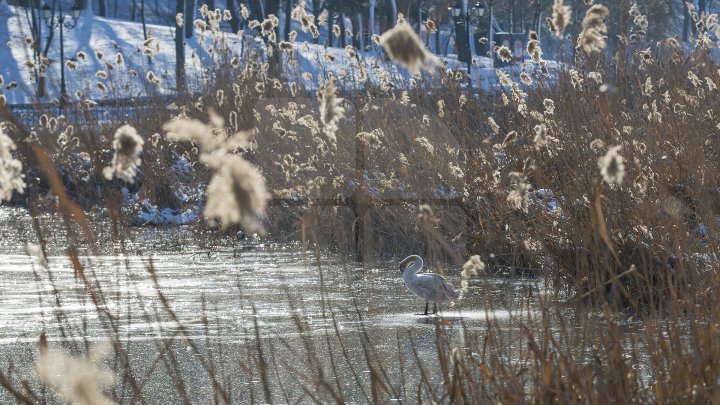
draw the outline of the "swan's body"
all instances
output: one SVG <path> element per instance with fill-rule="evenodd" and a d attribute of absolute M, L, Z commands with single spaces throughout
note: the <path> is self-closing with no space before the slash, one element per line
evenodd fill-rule
<path fill-rule="evenodd" d="M 454 300 L 460 298 L 460 292 L 454 290 L 452 286 L 440 274 L 430 273 L 417 274 L 422 268 L 424 263 L 421 257 L 416 255 L 411 255 L 404 259 L 400 263 L 400 267 L 406 287 L 415 294 L 424 299 L 426 303 L 425 308 L 424 315 L 428 315 L 428 307 L 431 300 L 434 304 L 433 313 L 437 313 L 437 304 L 441 304 L 445 302 Z M 411 262 L 409 265 L 405 264 Z"/>

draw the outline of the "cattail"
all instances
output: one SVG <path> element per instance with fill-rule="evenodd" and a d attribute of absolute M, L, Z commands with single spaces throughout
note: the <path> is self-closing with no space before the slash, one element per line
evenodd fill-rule
<path fill-rule="evenodd" d="M 146 74 L 146 79 L 150 82 L 157 85 L 160 84 L 160 80 L 152 71 L 148 71 Z"/>
<path fill-rule="evenodd" d="M 266 35 L 273 31 L 275 27 L 273 20 L 272 20 L 268 18 L 263 21 L 260 26 L 262 33 Z"/>
<path fill-rule="evenodd" d="M 286 52 L 290 53 L 292 52 L 294 48 L 292 43 L 291 42 L 283 41 L 279 44 L 280 49 Z"/>
<path fill-rule="evenodd" d="M 101 92 L 106 93 L 108 90 L 106 86 L 101 82 L 96 82 L 96 86 Z"/>
<path fill-rule="evenodd" d="M 357 54 L 355 47 L 351 45 L 347 45 L 345 48 L 345 52 L 348 57 L 353 59 L 356 58 Z"/>
<path fill-rule="evenodd" d="M 332 32 L 335 37 L 339 37 L 341 35 L 341 31 L 339 26 L 337 24 L 333 24 L 332 28 Z"/>
<path fill-rule="evenodd" d="M 102 71 L 97 71 L 95 75 L 98 78 L 103 79 L 107 79 L 108 75 L 109 74 L 105 71 L 104 71 L 100 70 Z"/>
<path fill-rule="evenodd" d="M 264 82 L 257 82 L 255 86 L 255 90 L 259 93 L 263 94 L 265 90 L 265 86 Z"/>
<path fill-rule="evenodd" d="M 240 6 L 240 12 L 242 17 L 246 20 L 250 17 L 250 13 L 248 8 L 246 7 L 244 3 L 241 3 Z"/>
<path fill-rule="evenodd" d="M 122 54 L 120 53 L 119 52 L 116 56 L 116 65 L 118 66 L 122 66 L 124 63 L 124 58 Z"/>
<path fill-rule="evenodd" d="M 342 106 L 343 99 L 336 96 L 337 90 L 333 80 L 331 79 L 318 89 L 317 95 L 320 102 L 320 118 L 324 128 L 324 133 L 334 144 L 336 140 L 336 136 L 335 134 L 338 129 L 338 125 L 340 121 L 344 116 L 345 110 Z"/>
<path fill-rule="evenodd" d="M 517 210 L 521 210 L 527 213 L 528 212 L 529 198 L 529 193 L 531 189 L 530 184 L 526 183 L 526 178 L 522 173 L 516 172 L 510 172 L 508 176 L 510 180 L 511 190 L 507 198 L 508 205 L 513 209 Z"/>
<path fill-rule="evenodd" d="M 487 44 L 489 41 L 487 37 L 482 37 L 478 39 L 478 42 L 481 44 Z"/>
<path fill-rule="evenodd" d="M 373 131 L 371 132 L 359 132 L 356 137 L 366 144 L 372 148 L 379 148 L 381 145 L 380 137 L 377 135 L 382 133 L 381 131 L 377 132 Z"/>
<path fill-rule="evenodd" d="M 432 144 L 427 137 L 419 137 L 414 140 L 421 146 L 430 154 L 434 154 L 435 150 L 435 148 Z"/>
<path fill-rule="evenodd" d="M 515 131 L 510 131 L 505 137 L 502 143 L 502 146 L 505 147 L 509 145 L 517 139 L 517 132 Z"/>
<path fill-rule="evenodd" d="M 13 192 L 23 193 L 25 188 L 24 175 L 22 172 L 22 163 L 18 160 L 13 158 L 12 153 L 17 147 L 10 137 L 3 132 L 0 127 L 0 202 L 5 201 L 9 201 L 12 197 Z M 4 104 L 4 96 L 0 103 Z"/>
<path fill-rule="evenodd" d="M 36 367 L 37 375 L 44 384 L 51 388 L 68 403 L 108 405 L 115 402 L 105 395 L 104 390 L 115 385 L 113 373 L 106 369 L 99 368 L 109 351 L 109 347 L 106 345 L 91 347 L 86 358 L 72 356 L 59 349 L 49 348 L 45 345 L 41 345 Z"/>
<path fill-rule="evenodd" d="M 437 28 L 433 20 L 429 19 L 428 18 L 425 22 L 425 26 L 427 31 L 432 33 L 437 32 Z"/>
<path fill-rule="evenodd" d="M 84 52 L 82 51 L 78 51 L 76 55 L 77 59 L 81 60 L 85 60 L 87 58 L 87 54 Z"/>
<path fill-rule="evenodd" d="M 224 90 L 220 89 L 216 92 L 216 99 L 218 106 L 222 106 L 224 102 Z"/>
<path fill-rule="evenodd" d="M 588 73 L 587 77 L 590 79 L 594 80 L 598 85 L 602 84 L 603 79 L 601 73 L 596 71 L 595 71 Z"/>
<path fill-rule="evenodd" d="M 564 30 L 571 22 L 571 11 L 570 7 L 563 4 L 563 0 L 554 0 L 552 15 L 550 22 L 552 27 L 551 31 L 552 30 L 558 38 L 562 38 Z"/>
<path fill-rule="evenodd" d="M 583 29 L 578 38 L 578 45 L 582 47 L 586 53 L 598 52 L 603 50 L 606 46 L 606 41 L 604 36 L 607 32 L 607 27 L 604 22 L 604 18 L 609 14 L 607 7 L 600 5 L 594 5 L 588 9 L 582 23 Z"/>
<path fill-rule="evenodd" d="M 102 59 L 104 55 L 103 54 L 99 49 L 95 49 L 94 51 L 97 59 L 100 60 Z"/>
<path fill-rule="evenodd" d="M 0 94 L 0 107 L 2 107 L 6 106 L 6 96 L 4 94 Z"/>
<path fill-rule="evenodd" d="M 66 66 L 68 69 L 69 70 L 73 72 L 76 70 L 77 66 L 77 64 L 71 60 L 67 60 L 66 62 Z"/>
<path fill-rule="evenodd" d="M 111 180 L 114 175 L 130 184 L 134 183 L 137 168 L 141 163 L 140 154 L 142 153 L 144 141 L 134 128 L 129 125 L 124 125 L 115 132 L 113 144 L 114 153 L 111 165 L 105 168 L 103 172 L 106 179 Z"/>
<path fill-rule="evenodd" d="M 548 141 L 547 132 L 547 128 L 545 124 L 539 124 L 534 127 L 535 136 L 533 142 L 534 140 L 534 146 L 536 150 L 539 150 L 547 145 L 547 139 Z"/>
<path fill-rule="evenodd" d="M 262 226 L 258 221 L 258 216 L 264 214 L 266 203 L 270 196 L 266 190 L 265 181 L 259 170 L 244 159 L 237 155 L 226 155 L 207 187 L 207 200 L 203 214 L 212 220 L 219 222 L 220 226 L 224 228 L 233 224 L 241 224 L 247 232 L 256 232 L 262 230 Z"/>
<path fill-rule="evenodd" d="M 508 47 L 503 45 L 502 46 L 496 47 L 496 52 L 499 58 L 504 62 L 510 62 L 513 58 L 512 53 Z"/>
<path fill-rule="evenodd" d="M 291 43 L 296 41 L 298 33 L 294 30 L 288 34 L 288 39 Z"/>
<path fill-rule="evenodd" d="M 223 20 L 226 21 L 231 21 L 232 19 L 232 15 L 231 10 L 226 9 L 226 10 L 223 11 Z"/>
<path fill-rule="evenodd" d="M 23 65 L 26 67 L 30 69 L 34 69 L 36 66 L 34 62 L 30 60 L 26 60 Z"/>
<path fill-rule="evenodd" d="M 528 54 L 529 54 L 534 62 L 539 63 L 542 61 L 542 55 L 543 53 L 541 48 L 540 43 L 537 39 L 531 39 L 528 41 L 527 50 Z"/>
<path fill-rule="evenodd" d="M 438 100 L 437 104 L 436 102 L 437 107 L 438 117 L 440 118 L 444 118 L 445 116 L 445 104 L 444 100 Z"/>
<path fill-rule="evenodd" d="M 1 74 L 0 76 L 0 86 L 3 86 L 4 84 L 4 78 Z"/>
<path fill-rule="evenodd" d="M 598 160 L 598 166 L 604 181 L 610 185 L 616 184 L 617 185 L 621 185 L 625 174 L 625 160 L 619 153 L 623 146 L 619 145 L 610 148 L 606 154 Z"/>
<path fill-rule="evenodd" d="M 470 259 L 463 265 L 463 269 L 461 273 L 461 279 L 468 279 L 474 276 L 478 276 L 478 272 L 484 272 L 486 267 L 484 262 L 481 260 L 479 255 L 475 255 L 470 257 Z"/>
<path fill-rule="evenodd" d="M 438 223 L 439 221 L 434 215 L 434 213 L 430 205 L 426 204 L 419 204 L 419 210 L 418 219 L 425 223 Z"/>
<path fill-rule="evenodd" d="M 309 28 L 310 31 L 313 38 L 317 39 L 320 35 L 320 33 L 316 25 L 312 24 L 311 24 Z"/>
<path fill-rule="evenodd" d="M 487 117 L 486 121 L 492 132 L 496 135 L 498 135 L 500 132 L 500 128 L 496 122 L 492 117 Z"/>
<path fill-rule="evenodd" d="M 318 17 L 318 24 L 321 25 L 325 25 L 327 22 L 329 14 L 327 9 L 325 9 Z"/>
<path fill-rule="evenodd" d="M 543 103 L 545 116 L 546 115 L 552 115 L 554 114 L 555 106 L 554 101 L 551 99 L 544 99 Z"/>
<path fill-rule="evenodd" d="M 439 65 L 439 59 L 434 55 L 427 51 L 422 42 L 415 32 L 407 23 L 398 24 L 392 29 L 387 31 L 379 38 L 379 42 L 391 59 L 405 68 L 413 74 L 419 74 L 420 68 L 428 70 L 433 66 Z"/>
<path fill-rule="evenodd" d="M 527 85 L 531 85 L 533 82 L 531 78 L 526 72 L 522 72 L 520 75 L 520 79 L 523 83 Z"/>

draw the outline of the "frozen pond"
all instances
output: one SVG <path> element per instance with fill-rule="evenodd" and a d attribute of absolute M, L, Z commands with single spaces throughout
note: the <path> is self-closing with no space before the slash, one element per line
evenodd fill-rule
<path fill-rule="evenodd" d="M 25 241 L 37 241 L 29 216 L 23 210 L 3 208 L 0 212 L 0 342 L 1 346 L 0 367 L 5 370 L 12 361 L 18 369 L 15 373 L 31 375 L 39 337 L 44 331 L 51 343 L 70 348 L 109 341 L 113 334 L 122 341 L 139 370 L 149 370 L 162 341 L 175 351 L 193 402 L 210 402 L 211 385 L 186 339 L 193 341 L 204 355 L 211 354 L 232 389 L 232 400 L 264 399 L 261 380 L 255 373 L 257 340 L 270 360 L 272 386 L 276 392 L 288 391 L 286 399 L 301 398 L 302 373 L 293 367 L 333 367 L 346 381 L 337 383 L 346 402 L 366 402 L 368 394 L 355 382 L 370 379 L 369 365 L 377 361 L 391 373 L 404 373 L 400 384 L 390 389 L 397 400 L 414 402 L 418 368 L 416 358 L 421 359 L 432 379 L 437 379 L 437 344 L 470 353 L 481 348 L 489 323 L 500 327 L 508 350 L 524 348 L 527 342 L 515 321 L 535 316 L 532 305 L 541 281 L 492 278 L 474 279 L 458 304 L 435 317 L 417 316 L 425 304 L 404 287 L 397 264 L 404 256 L 366 266 L 341 255 L 321 254 L 320 266 L 313 252 L 303 252 L 299 244 L 253 244 L 226 239 L 209 249 L 201 237 L 183 229 L 133 229 L 127 246 L 114 246 L 98 255 L 79 254 L 78 259 L 96 291 L 102 291 L 101 308 L 114 320 L 114 329 L 100 316 L 67 254 L 61 254 L 64 243 L 61 227 L 50 242 L 47 268 L 25 253 Z M 156 401 L 172 403 L 179 399 L 167 371 L 158 366 L 157 373 L 148 372 Z M 163 307 L 147 268 L 153 264 L 160 288 L 177 319 L 173 319 Z M 457 269 L 446 276 L 458 288 L 460 283 Z M 275 401 L 286 402 L 278 392 Z"/>

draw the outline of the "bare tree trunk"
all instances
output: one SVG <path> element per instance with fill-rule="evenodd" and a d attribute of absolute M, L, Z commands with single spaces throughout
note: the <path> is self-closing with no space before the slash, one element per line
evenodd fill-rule
<path fill-rule="evenodd" d="M 339 16 L 340 38 L 340 44 L 339 44 L 341 48 L 345 48 L 346 46 L 346 33 L 345 14 L 342 12 L 340 12 Z"/>
<path fill-rule="evenodd" d="M 538 36 L 538 39 L 540 39 L 541 32 L 542 16 L 542 10 L 543 4 L 542 0 L 536 0 L 536 9 L 535 14 L 532 25 L 534 30 Z"/>
<path fill-rule="evenodd" d="M 335 36 L 332 28 L 335 22 L 334 18 L 335 12 L 335 4 L 332 0 L 327 3 L 328 15 L 328 46 L 333 48 L 334 44 Z"/>
<path fill-rule="evenodd" d="M 193 35 L 193 23 L 195 19 L 196 7 L 196 0 L 184 0 L 185 6 L 184 21 L 185 19 L 184 28 L 184 38 L 191 38 Z"/>
<path fill-rule="evenodd" d="M 131 19 L 132 21 L 136 21 L 137 13 L 137 9 L 136 0 L 132 0 L 131 15 Z"/>
<path fill-rule="evenodd" d="M 234 32 L 238 32 L 240 29 L 241 17 L 238 13 L 238 8 L 235 0 L 227 0 L 227 6 L 230 11 L 232 18 L 230 21 L 231 30 Z"/>
<path fill-rule="evenodd" d="M 175 41 L 176 63 L 175 69 L 176 85 L 176 89 L 178 93 L 184 92 L 186 87 L 185 78 L 185 58 L 184 35 L 184 29 L 180 26 L 176 24 L 175 31 Z M 177 0 L 176 5 L 176 13 L 184 13 L 186 7 L 185 0 Z M 191 24 L 186 20 L 183 24 Z"/>
<path fill-rule="evenodd" d="M 291 17 L 293 5 L 293 1 L 291 0 L 285 0 L 285 18 L 284 33 L 284 37 L 286 41 L 289 40 L 289 36 L 291 29 Z"/>
<path fill-rule="evenodd" d="M 353 46 L 359 50 L 363 49 L 363 36 L 362 17 L 361 13 L 357 12 L 352 15 L 353 34 L 352 38 Z"/>
<path fill-rule="evenodd" d="M 396 25 L 398 9 L 397 8 L 397 4 L 396 0 L 386 0 L 386 7 L 388 15 L 386 16 L 387 20 L 387 28 L 390 29 Z"/>
<path fill-rule="evenodd" d="M 370 0 L 369 5 L 369 19 L 368 30 L 371 36 L 375 34 L 376 34 L 375 27 L 375 15 L 376 1 L 378 0 Z"/>
<path fill-rule="evenodd" d="M 143 30 L 144 40 L 148 39 L 146 22 L 145 21 L 145 0 L 140 0 L 141 2 L 140 12 L 141 14 L 141 21 Z M 152 57 L 148 55 L 148 64 L 152 64 Z"/>
<path fill-rule="evenodd" d="M 683 4 L 684 17 L 683 21 L 683 25 L 682 38 L 684 42 L 688 41 L 690 21 L 690 14 L 685 0 L 682 0 Z"/>
<path fill-rule="evenodd" d="M 107 17 L 107 4 L 106 0 L 98 0 L 98 15 L 102 17 Z"/>
<path fill-rule="evenodd" d="M 312 0 L 312 11 L 316 22 L 321 12 L 322 14 L 322 4 L 320 0 Z M 314 44 L 318 44 L 319 42 L 319 38 L 313 38 L 313 42 Z"/>
<path fill-rule="evenodd" d="M 515 31 L 514 21 L 515 19 L 515 10 L 516 0 L 510 0 L 510 10 L 509 15 L 508 28 L 511 33 Z"/>

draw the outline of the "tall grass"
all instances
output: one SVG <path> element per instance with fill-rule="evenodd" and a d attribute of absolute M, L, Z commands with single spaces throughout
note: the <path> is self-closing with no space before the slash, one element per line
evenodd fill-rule
<path fill-rule="evenodd" d="M 127 110 L 132 119 L 104 119 L 82 102 L 66 106 L 62 120 L 47 113 L 30 127 L 3 108 L 4 129 L 14 140 L 27 171 L 27 205 L 35 218 L 42 247 L 47 237 L 38 216 L 51 209 L 61 214 L 70 241 L 67 254 L 110 339 L 109 363 L 114 366 L 115 385 L 82 380 L 95 395 L 119 402 L 150 402 L 148 381 L 160 378 L 170 382 L 171 397 L 187 403 L 198 401 L 185 361 L 194 363 L 214 402 L 388 402 L 458 402 L 717 403 L 720 356 L 717 301 L 718 161 L 717 86 L 720 78 L 708 54 L 713 19 L 706 16 L 698 39 L 689 50 L 671 39 L 652 44 L 628 26 L 635 39 L 622 43 L 612 61 L 599 52 L 605 45 L 585 38 L 573 62 L 554 67 L 543 61 L 514 66 L 500 76 L 500 88 L 488 94 L 466 88 L 463 74 L 441 67 L 434 73 L 408 80 L 395 74 L 379 49 L 376 55 L 352 53 L 346 75 L 314 77 L 323 94 L 320 99 L 293 74 L 298 60 L 287 44 L 273 60 L 249 39 L 240 62 L 217 41 L 213 50 L 220 63 L 212 68 L 202 92 L 181 94 L 160 103 L 110 103 L 110 111 Z M 364 318 L 361 306 L 344 313 L 322 294 L 322 319 L 328 326 L 314 335 L 299 299 L 288 292 L 288 303 L 300 310 L 292 319 L 299 336 L 296 341 L 263 338 L 263 326 L 256 321 L 239 351 L 241 376 L 231 375 L 223 367 L 224 348 L 207 332 L 213 320 L 211 308 L 202 308 L 205 340 L 192 339 L 157 281 L 162 278 L 148 262 L 148 276 L 155 288 L 157 309 L 141 314 L 150 322 L 169 320 L 168 338 L 153 338 L 155 357 L 149 370 L 132 359 L 133 348 L 106 307 L 110 297 L 89 268 L 76 259 L 78 247 L 91 253 L 101 251 L 91 225 L 95 212 L 110 219 L 114 241 L 124 246 L 137 206 L 121 191 L 163 207 L 184 209 L 206 200 L 203 190 L 218 169 L 206 164 L 202 145 L 165 137 L 164 124 L 180 116 L 205 122 L 216 137 L 252 130 L 251 142 L 233 150 L 260 170 L 277 205 L 268 206 L 263 224 L 270 240 L 298 240 L 315 255 L 307 258 L 323 272 L 322 250 L 366 250 L 367 265 L 380 256 L 419 253 L 452 272 L 470 255 L 479 254 L 492 274 L 535 274 L 542 286 L 515 303 L 511 323 L 521 334 L 511 334 L 489 312 L 499 304 L 486 296 L 487 329 L 481 339 L 465 331 L 462 323 L 436 323 L 431 356 L 413 334 L 398 333 L 390 346 L 366 330 L 351 337 L 341 332 L 338 317 Z M 105 180 L 101 173 L 112 161 L 112 133 L 128 122 L 145 138 L 140 173 L 133 184 Z M 19 403 L 54 402 L 56 394 L 82 403 L 49 378 L 31 382 L 9 370 L 0 374 L 0 385 Z M 90 345 L 79 326 L 63 320 L 63 296 L 57 293 L 57 326 L 66 333 L 66 346 L 75 356 L 89 356 Z M 240 229 L 212 227 L 201 221 L 192 226 L 212 239 Z M 466 339 L 464 347 L 451 347 L 448 334 L 458 332 Z M 53 356 L 44 337 L 39 337 L 39 357 Z M 193 169 L 183 173 L 172 166 L 184 158 Z M 236 381 L 259 382 L 244 390 Z M 188 199 L 173 191 L 182 187 Z"/>

